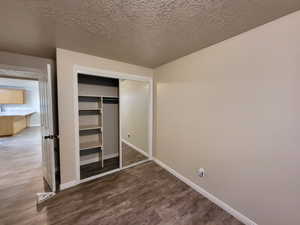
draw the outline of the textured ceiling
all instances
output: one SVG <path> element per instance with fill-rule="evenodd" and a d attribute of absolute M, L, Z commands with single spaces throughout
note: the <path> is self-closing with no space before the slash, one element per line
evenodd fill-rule
<path fill-rule="evenodd" d="M 58 47 L 122 61 L 149 67 L 154 67 L 213 44 L 300 9 L 300 0 L 0 0 L 0 50 L 15 52 L 44 57 L 55 57 L 55 48 Z"/>

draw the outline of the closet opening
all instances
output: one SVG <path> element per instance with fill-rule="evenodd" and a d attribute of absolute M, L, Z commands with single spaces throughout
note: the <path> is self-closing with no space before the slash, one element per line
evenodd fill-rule
<path fill-rule="evenodd" d="M 119 133 L 119 83 L 118 79 L 99 77 L 83 74 L 78 74 L 78 99 L 79 121 L 79 139 L 80 161 L 80 179 L 84 179 L 120 168 Z"/>
<path fill-rule="evenodd" d="M 152 79 L 135 76 L 119 74 L 108 71 L 89 70 L 88 68 L 78 69 L 75 66 L 74 73 L 76 80 L 77 87 L 75 90 L 77 101 L 75 101 L 75 133 L 77 134 L 76 143 L 77 181 L 81 183 L 143 163 L 152 159 Z"/>

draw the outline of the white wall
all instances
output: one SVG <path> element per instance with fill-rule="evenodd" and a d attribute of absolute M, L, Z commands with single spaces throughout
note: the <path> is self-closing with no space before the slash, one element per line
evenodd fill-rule
<path fill-rule="evenodd" d="M 155 156 L 166 164 L 208 191 L 260 225 L 300 224 L 300 205 L 300 101 L 300 11 L 292 14 L 220 43 L 189 55 L 157 68 L 155 72 L 157 83 L 157 146 Z M 203 166 L 206 170 L 206 177 L 201 179 L 197 175 L 196 170 Z"/>
<path fill-rule="evenodd" d="M 148 137 L 149 110 L 150 94 L 149 83 L 147 82 L 127 80 L 122 80 L 120 83 L 120 107 L 121 123 L 121 127 L 122 139 L 137 147 L 143 151 L 148 154 L 148 144 L 149 142 Z M 129 138 L 128 133 L 130 136 Z"/>
<path fill-rule="evenodd" d="M 28 80 L 15 79 L 5 78 L 0 78 L 0 88 L 10 88 L 21 89 L 25 90 L 25 104 L 6 104 L 5 106 L 5 110 L 7 111 L 32 110 L 36 112 L 28 118 L 27 124 L 30 126 L 40 126 L 40 110 L 39 89 L 39 85 L 38 81 Z"/>

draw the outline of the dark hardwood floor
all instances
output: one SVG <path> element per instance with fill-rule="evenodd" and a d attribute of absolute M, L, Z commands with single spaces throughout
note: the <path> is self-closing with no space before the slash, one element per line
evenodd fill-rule
<path fill-rule="evenodd" d="M 149 162 L 132 168 L 91 181 L 61 192 L 51 199 L 40 206 L 36 208 L 35 193 L 43 190 L 42 172 L 40 166 L 41 158 L 38 138 L 30 140 L 30 135 L 36 131 L 30 129 L 14 138 L 0 139 L 0 225 L 106 225 L 242 225 L 237 220 L 183 183 L 153 162 Z"/>
<path fill-rule="evenodd" d="M 119 168 L 119 157 L 113 157 L 115 158 L 105 159 L 104 162 L 104 167 L 101 167 L 101 164 L 98 162 L 96 162 L 80 166 L 80 178 L 83 179 L 103 173 Z"/>

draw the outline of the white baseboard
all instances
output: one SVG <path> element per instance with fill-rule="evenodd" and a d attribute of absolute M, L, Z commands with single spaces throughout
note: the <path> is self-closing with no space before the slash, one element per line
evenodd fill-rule
<path fill-rule="evenodd" d="M 94 158 L 93 158 L 85 160 L 80 161 L 80 165 L 84 165 L 92 163 L 97 162 L 100 160 L 98 159 L 100 158 L 96 157 Z M 105 155 L 104 156 L 103 158 L 104 160 L 117 157 L 119 154 L 117 153 L 114 153 Z"/>
<path fill-rule="evenodd" d="M 258 225 L 250 219 L 231 207 L 227 204 L 213 195 L 194 183 L 189 179 L 180 174 L 176 171 L 159 160 L 155 158 L 154 157 L 154 161 L 163 168 L 170 172 L 172 174 L 183 182 L 214 203 L 227 212 L 246 225 Z"/>
<path fill-rule="evenodd" d="M 60 190 L 64 190 L 72 187 L 77 185 L 79 183 L 75 180 L 62 184 L 60 184 Z"/>
<path fill-rule="evenodd" d="M 121 141 L 125 143 L 126 144 L 140 153 L 147 157 L 149 157 L 149 156 L 146 152 L 134 145 L 123 139 Z"/>

